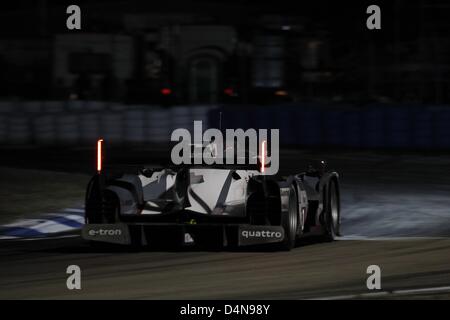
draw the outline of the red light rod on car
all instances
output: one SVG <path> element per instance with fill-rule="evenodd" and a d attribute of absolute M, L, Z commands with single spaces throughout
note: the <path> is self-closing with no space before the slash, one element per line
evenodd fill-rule
<path fill-rule="evenodd" d="M 103 139 L 99 139 L 97 142 L 97 172 L 100 173 L 102 169 L 103 151 L 102 149 L 103 145 Z"/>
<path fill-rule="evenodd" d="M 266 140 L 263 140 L 261 144 L 261 154 L 260 159 L 261 163 L 261 167 L 260 171 L 263 173 L 265 172 L 266 156 L 266 148 L 267 148 L 266 144 L 267 144 Z"/>

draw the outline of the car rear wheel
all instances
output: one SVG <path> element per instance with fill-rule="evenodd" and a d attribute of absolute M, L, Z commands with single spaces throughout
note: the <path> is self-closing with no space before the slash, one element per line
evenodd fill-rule
<path fill-rule="evenodd" d="M 295 247 L 297 230 L 298 226 L 298 205 L 297 196 L 295 190 L 293 186 L 290 186 L 288 211 L 282 214 L 281 224 L 284 230 L 284 238 L 281 244 L 281 248 L 284 250 L 290 250 Z"/>
<path fill-rule="evenodd" d="M 325 233 L 325 239 L 328 241 L 332 241 L 336 239 L 336 237 L 340 235 L 340 202 L 339 195 L 337 187 L 337 184 L 333 179 L 330 183 L 328 190 L 328 195 L 327 200 L 328 200 L 326 204 L 327 208 L 325 218 L 325 227 L 324 225 Z"/>

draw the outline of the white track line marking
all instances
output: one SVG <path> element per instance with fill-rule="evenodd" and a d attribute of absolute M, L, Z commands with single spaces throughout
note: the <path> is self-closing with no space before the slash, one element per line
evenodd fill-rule
<path fill-rule="evenodd" d="M 428 294 L 433 293 L 441 293 L 450 292 L 450 286 L 445 286 L 443 287 L 417 288 L 418 289 L 406 289 L 387 291 L 379 291 L 366 293 L 335 296 L 325 297 L 321 297 L 309 299 L 307 300 L 342 300 L 371 298 L 381 297 L 391 295 L 410 295 L 428 293 Z"/>
<path fill-rule="evenodd" d="M 82 216 L 73 214 L 63 213 L 49 213 L 48 216 L 55 217 L 61 217 L 70 220 L 80 223 L 84 224 L 84 222 L 85 218 Z"/>
<path fill-rule="evenodd" d="M 8 240 L 19 239 L 18 237 L 12 236 L 0 236 L 0 240 Z"/>
<path fill-rule="evenodd" d="M 84 209 L 74 208 L 67 208 L 62 211 L 67 212 L 74 212 L 83 213 L 85 212 Z"/>
<path fill-rule="evenodd" d="M 384 236 L 376 237 L 362 236 L 356 235 L 351 235 L 347 236 L 337 237 L 336 240 L 341 241 L 405 241 L 410 240 L 408 241 L 415 240 L 439 240 L 450 239 L 450 237 L 445 237 L 421 236 L 411 236 L 389 237 Z"/>
<path fill-rule="evenodd" d="M 13 241 L 34 241 L 51 240 L 60 239 L 71 238 L 80 237 L 80 235 L 76 234 L 72 234 L 68 235 L 54 236 L 49 236 L 30 238 L 22 238 L 8 237 L 2 238 L 0 236 L 0 239 L 4 240 Z"/>
<path fill-rule="evenodd" d="M 44 223 L 45 223 L 49 220 L 48 219 L 42 218 L 41 219 L 37 218 L 32 218 L 34 219 L 23 219 L 15 221 L 14 222 L 3 225 L 1 225 L 1 227 L 10 228 L 18 227 L 25 228 L 30 228 L 37 225 Z"/>
<path fill-rule="evenodd" d="M 391 293 L 396 294 L 401 294 L 405 295 L 410 294 L 431 293 L 446 292 L 450 292 L 450 286 L 446 286 L 444 287 L 425 288 L 417 289 L 411 289 L 399 290 L 395 290 Z"/>
<path fill-rule="evenodd" d="M 5 234 L 0 234 L 0 240 L 41 240 L 47 237 L 53 237 L 52 234 L 80 229 L 84 223 L 84 210 L 81 208 L 65 208 L 58 212 L 52 213 L 52 212 L 43 214 L 39 216 L 31 218 L 25 218 L 13 221 L 4 225 L 0 225 L 0 232 Z M 39 237 L 34 233 L 39 232 Z"/>
<path fill-rule="evenodd" d="M 49 234 L 67 231 L 73 230 L 76 228 L 48 219 L 50 220 L 46 220 L 39 224 L 29 227 L 30 229 L 35 230 L 43 234 Z"/>

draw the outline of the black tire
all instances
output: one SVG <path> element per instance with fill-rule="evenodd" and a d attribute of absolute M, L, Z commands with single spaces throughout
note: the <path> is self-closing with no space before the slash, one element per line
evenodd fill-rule
<path fill-rule="evenodd" d="M 283 227 L 285 235 L 283 241 L 280 245 L 282 250 L 288 251 L 295 247 L 297 235 L 298 221 L 298 206 L 297 195 L 295 189 L 291 185 L 289 195 L 289 205 L 288 212 L 282 214 L 281 221 L 281 226 Z"/>
<path fill-rule="evenodd" d="M 327 193 L 326 210 L 324 219 L 325 241 L 335 241 L 336 237 L 340 235 L 340 202 L 338 189 L 336 181 L 332 180 L 331 181 L 327 189 Z"/>

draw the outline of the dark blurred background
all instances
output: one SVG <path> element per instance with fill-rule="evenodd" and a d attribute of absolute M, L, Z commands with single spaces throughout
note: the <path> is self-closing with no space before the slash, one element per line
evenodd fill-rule
<path fill-rule="evenodd" d="M 153 140 L 164 142 L 170 129 L 186 125 L 196 118 L 208 120 L 210 126 L 217 126 L 218 111 L 223 112 L 226 127 L 265 127 L 282 129 L 282 144 L 319 146 L 328 145 L 359 147 L 447 148 L 450 144 L 449 114 L 450 92 L 450 4 L 445 0 L 381 1 L 258 1 L 216 0 L 116 1 L 108 0 L 85 1 L 18 0 L 1 4 L 0 25 L 0 142 L 6 144 L 25 144 L 69 142 L 73 144 L 87 143 L 100 134 L 118 143 Z M 81 30 L 68 30 L 66 9 L 72 3 L 81 7 Z M 368 30 L 366 9 L 372 3 L 381 7 L 381 30 Z M 306 127 L 305 132 L 298 134 L 298 123 Z"/>

